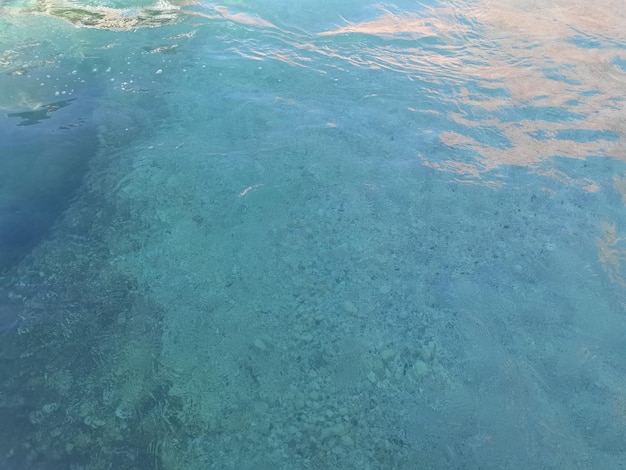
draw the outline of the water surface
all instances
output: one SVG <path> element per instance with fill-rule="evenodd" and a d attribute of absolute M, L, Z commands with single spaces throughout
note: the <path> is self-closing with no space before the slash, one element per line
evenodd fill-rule
<path fill-rule="evenodd" d="M 463 1 L 380 4 L 345 1 L 182 3 L 121 2 L 48 3 L 7 1 L 0 8 L 0 333 L 0 467 L 15 469 L 344 469 L 619 468 L 626 457 L 626 319 L 625 164 L 626 18 L 618 1 Z"/>

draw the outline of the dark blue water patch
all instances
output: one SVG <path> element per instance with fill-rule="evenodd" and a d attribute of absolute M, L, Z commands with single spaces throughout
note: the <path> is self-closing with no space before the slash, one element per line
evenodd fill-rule
<path fill-rule="evenodd" d="M 626 49 L 626 45 L 623 41 L 619 41 L 614 39 L 602 36 L 592 36 L 572 28 L 577 34 L 569 38 L 567 42 L 583 49 L 607 49 L 609 48 Z"/>
<path fill-rule="evenodd" d="M 32 248 L 45 238 L 54 222 L 67 207 L 81 184 L 90 157 L 95 154 L 98 147 L 97 126 L 92 116 L 97 96 L 96 90 L 86 89 L 67 100 L 51 102 L 35 109 L 15 110 L 0 113 L 0 141 L 2 145 L 2 155 L 0 159 L 0 271 L 5 270 L 21 260 Z"/>
<path fill-rule="evenodd" d="M 577 129 L 564 129 L 556 132 L 555 138 L 561 140 L 569 140 L 581 143 L 603 141 L 615 141 L 619 140 L 619 135 L 613 131 L 605 130 Z"/>
<path fill-rule="evenodd" d="M 565 129 L 557 131 L 556 134 L 549 133 L 542 129 L 540 129 L 526 134 L 537 140 L 548 140 L 552 139 L 565 140 L 569 140 L 582 143 L 604 141 L 615 141 L 619 140 L 619 135 L 613 131 L 605 130 L 577 129 Z"/>
<path fill-rule="evenodd" d="M 596 90 L 587 90 L 585 91 L 579 92 L 579 95 L 585 97 L 594 96 L 600 93 Z"/>
<path fill-rule="evenodd" d="M 607 46 L 605 42 L 601 39 L 596 37 L 592 37 L 581 34 L 578 34 L 568 39 L 567 42 L 571 43 L 577 47 L 585 49 L 601 49 Z"/>
<path fill-rule="evenodd" d="M 615 65 L 621 68 L 623 70 L 622 71 L 626 72 L 626 59 L 622 59 L 621 57 L 615 57 L 611 62 L 611 64 Z"/>
<path fill-rule="evenodd" d="M 575 100 L 569 100 L 564 103 L 564 106 L 578 106 L 582 104 L 581 101 Z"/>
<path fill-rule="evenodd" d="M 549 79 L 565 83 L 571 85 L 579 85 L 582 84 L 578 81 L 570 78 L 565 75 L 554 73 L 548 73 L 544 76 Z"/>
<path fill-rule="evenodd" d="M 585 118 L 584 114 L 564 110 L 560 107 L 544 106 L 529 106 L 525 107 L 513 107 L 501 108 L 493 113 L 503 122 L 518 122 L 524 120 L 531 120 L 562 123 L 563 122 L 580 120 Z"/>

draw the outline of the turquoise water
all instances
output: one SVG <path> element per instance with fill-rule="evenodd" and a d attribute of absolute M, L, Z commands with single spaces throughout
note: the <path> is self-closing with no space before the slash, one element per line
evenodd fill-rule
<path fill-rule="evenodd" d="M 626 127 L 626 16 L 619 0 L 529 2 L 478 0 L 372 3 L 326 0 L 205 3 L 125 2 L 46 3 L 24 0 L 0 3 L 0 469 L 73 469 L 619 469 L 626 460 Z"/>

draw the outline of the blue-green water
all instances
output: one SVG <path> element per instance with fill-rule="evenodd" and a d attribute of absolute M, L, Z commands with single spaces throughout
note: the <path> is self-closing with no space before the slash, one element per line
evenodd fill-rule
<path fill-rule="evenodd" d="M 619 0 L 529 2 L 476 0 L 376 3 L 328 0 L 158 4 L 143 1 L 71 4 L 21 0 L 0 3 L 0 469 L 185 469 L 620 469 L 626 461 L 626 119 L 626 16 Z"/>

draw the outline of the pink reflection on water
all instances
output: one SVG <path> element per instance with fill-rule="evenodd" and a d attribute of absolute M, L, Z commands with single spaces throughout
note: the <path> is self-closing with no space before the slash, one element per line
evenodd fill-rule
<path fill-rule="evenodd" d="M 272 48 L 245 44 L 235 48 L 241 55 L 259 60 L 273 60 L 326 73 L 330 67 L 345 71 L 350 67 L 390 71 L 437 84 L 445 82 L 454 88 L 452 95 L 440 97 L 448 118 L 461 127 L 440 130 L 439 140 L 451 149 L 449 161 L 431 161 L 430 166 L 479 181 L 499 166 L 510 165 L 538 168 L 542 162 L 556 156 L 568 158 L 583 159 L 599 155 L 622 159 L 626 158 L 624 139 L 626 120 L 622 99 L 626 92 L 626 73 L 614 63 L 616 58 L 626 59 L 625 49 L 612 45 L 626 40 L 626 15 L 621 0 L 569 1 L 536 0 L 529 2 L 483 0 L 477 3 L 463 2 L 423 10 L 418 13 L 396 12 L 382 8 L 376 18 L 360 22 L 339 19 L 342 24 L 333 29 L 307 35 L 280 31 L 279 40 Z M 498 110 L 517 109 L 550 109 L 564 112 L 568 120 L 560 116 L 549 119 L 533 117 L 512 121 L 499 117 Z M 494 129 L 509 144 L 496 147 L 471 136 L 485 126 Z M 373 44 L 369 41 L 322 41 L 331 36 L 349 36 L 364 34 L 384 39 L 383 43 Z M 456 162 L 455 150 L 469 150 L 477 155 L 475 161 Z M 216 9 L 224 17 L 251 24 L 250 19 Z M 585 180 L 583 187 L 596 191 L 598 183 Z M 578 131 L 595 138 L 572 140 Z M 257 25 L 269 26 L 264 20 L 258 19 Z M 489 90 L 498 90 L 490 96 Z"/>
<path fill-rule="evenodd" d="M 624 50 L 607 46 L 600 48 L 580 47 L 575 44 L 580 38 L 622 40 L 626 37 L 626 11 L 616 0 L 601 0 L 592 5 L 588 2 L 523 2 L 483 0 L 474 6 L 452 6 L 426 11 L 431 17 L 421 17 L 382 10 L 380 18 L 360 23 L 351 23 L 320 35 L 364 33 L 390 39 L 454 36 L 468 34 L 468 27 L 454 22 L 461 18 L 470 19 L 483 38 L 478 41 L 467 41 L 450 55 L 442 55 L 443 49 L 429 50 L 413 48 L 370 48 L 360 56 L 345 58 L 354 65 L 382 67 L 409 74 L 441 66 L 458 85 L 457 93 L 449 99 L 461 105 L 459 109 L 482 109 L 485 118 L 464 115 L 461 111 L 450 111 L 448 117 L 465 128 L 493 127 L 510 143 L 504 148 L 489 145 L 461 132 L 445 130 L 440 135 L 441 142 L 453 149 L 471 149 L 479 156 L 474 164 L 455 161 L 453 151 L 451 160 L 431 162 L 429 166 L 475 178 L 502 165 L 535 166 L 553 156 L 581 159 L 594 155 L 601 155 L 621 159 L 626 158 L 624 139 L 626 116 L 621 99 L 626 92 L 626 74 L 612 61 L 617 57 L 626 58 Z M 528 119 L 512 122 L 499 119 L 494 111 L 510 108 L 530 108 L 549 107 L 579 116 L 575 121 Z M 558 132 L 571 130 L 592 131 L 609 131 L 616 139 L 586 141 L 570 140 Z M 469 92 L 468 85 L 477 83 L 484 89 L 504 89 L 508 93 L 491 96 Z M 599 187 L 595 182 L 585 181 L 584 188 L 593 191 Z"/>
<path fill-rule="evenodd" d="M 396 13 L 388 9 L 380 8 L 381 14 L 375 19 L 362 22 L 352 22 L 345 20 L 346 25 L 327 31 L 318 33 L 319 36 L 331 36 L 349 33 L 360 33 L 378 36 L 384 39 L 418 39 L 426 37 L 438 37 L 469 32 L 469 26 L 450 22 L 443 17 L 436 15 L 428 15 L 404 12 Z"/>

